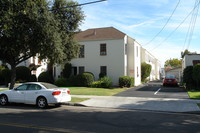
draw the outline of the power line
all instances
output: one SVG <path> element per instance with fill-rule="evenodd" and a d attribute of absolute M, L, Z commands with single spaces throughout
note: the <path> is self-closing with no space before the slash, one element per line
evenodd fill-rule
<path fill-rule="evenodd" d="M 48 10 L 51 11 L 59 9 L 72 8 L 73 7 L 82 6 L 86 5 L 93 4 L 106 1 L 108 0 L 99 0 L 97 1 L 89 2 L 81 4 L 73 5 L 65 7 L 54 9 Z"/>
<path fill-rule="evenodd" d="M 194 22 L 193 23 L 194 19 L 194 15 L 195 17 L 194 9 L 193 11 L 190 22 L 187 33 L 185 39 L 183 47 L 182 51 L 183 49 L 183 52 L 187 41 L 188 39 L 189 41 L 189 36 L 191 35 L 192 27 L 192 26 Z M 193 10 L 197 4 L 197 1 L 199 0 L 196 0 L 194 6 L 194 7 Z"/>
<path fill-rule="evenodd" d="M 196 10 L 197 11 L 193 13 L 193 20 L 192 27 L 190 33 L 189 39 L 188 42 L 187 49 L 189 49 L 189 45 L 190 46 L 193 35 L 194 30 L 196 23 L 198 13 L 199 9 L 199 5 L 198 3 Z M 200 2 L 200 0 L 197 0 L 196 1 L 195 5 L 198 1 Z"/>
<path fill-rule="evenodd" d="M 193 9 L 184 19 L 171 33 L 160 43 L 155 47 L 151 50 L 153 50 L 157 48 L 158 47 L 163 43 L 176 31 L 186 20 L 193 12 L 198 6 L 200 4 L 200 0 L 198 3 Z"/>
<path fill-rule="evenodd" d="M 151 43 L 163 30 L 166 26 L 173 15 L 177 8 L 180 2 L 180 0 L 179 0 L 176 6 L 170 16 L 165 24 L 159 32 L 148 42 L 144 45 L 142 46 L 145 46 Z"/>

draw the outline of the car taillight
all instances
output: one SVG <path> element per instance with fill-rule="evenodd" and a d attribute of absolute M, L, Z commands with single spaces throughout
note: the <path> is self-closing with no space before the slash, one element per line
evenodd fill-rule
<path fill-rule="evenodd" d="M 58 95 L 62 92 L 60 91 L 56 91 L 51 94 L 53 95 Z"/>
<path fill-rule="evenodd" d="M 70 94 L 70 91 L 68 89 L 67 93 Z"/>

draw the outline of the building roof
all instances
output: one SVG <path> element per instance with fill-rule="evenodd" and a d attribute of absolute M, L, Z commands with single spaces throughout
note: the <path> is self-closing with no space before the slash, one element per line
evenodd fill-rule
<path fill-rule="evenodd" d="M 104 28 L 100 28 L 90 29 L 80 32 L 79 33 L 75 35 L 75 39 L 78 41 L 84 41 L 99 40 L 117 39 L 123 39 L 126 34 L 120 31 L 113 27 L 106 27 Z"/>

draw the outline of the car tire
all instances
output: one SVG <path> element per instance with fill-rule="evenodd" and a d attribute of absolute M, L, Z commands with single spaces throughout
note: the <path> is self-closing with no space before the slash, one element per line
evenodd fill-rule
<path fill-rule="evenodd" d="M 43 109 L 47 107 L 48 106 L 47 101 L 45 97 L 38 97 L 37 100 L 37 105 L 38 107 Z"/>
<path fill-rule="evenodd" d="M 0 98 L 0 105 L 4 106 L 8 104 L 8 97 L 5 95 L 1 95 Z"/>

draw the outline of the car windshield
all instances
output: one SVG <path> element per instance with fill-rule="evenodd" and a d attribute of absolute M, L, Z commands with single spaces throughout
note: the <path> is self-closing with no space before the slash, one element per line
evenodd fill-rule
<path fill-rule="evenodd" d="M 174 79 L 175 77 L 175 75 L 168 75 L 164 78 L 169 79 Z"/>
<path fill-rule="evenodd" d="M 52 84 L 48 83 L 40 83 L 48 89 L 58 88 L 58 87 Z"/>

